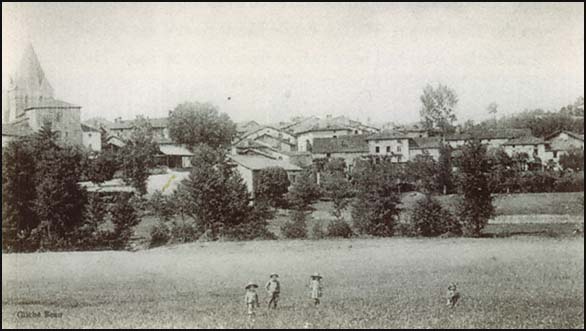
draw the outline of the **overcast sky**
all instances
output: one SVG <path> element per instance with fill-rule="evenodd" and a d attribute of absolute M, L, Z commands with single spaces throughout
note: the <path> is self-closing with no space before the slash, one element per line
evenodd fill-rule
<path fill-rule="evenodd" d="M 341 4 L 337 3 L 289 4 L 158 4 L 2 3 L 2 84 L 4 89 L 8 73 L 13 71 L 27 42 L 31 42 L 58 98 L 82 106 L 82 120 L 96 116 L 133 118 L 138 114 L 163 116 L 182 101 L 212 102 L 236 121 L 252 119 L 265 123 L 285 120 L 296 115 L 344 115 L 361 120 L 408 122 L 419 119 L 420 96 L 426 84 L 444 83 L 454 89 L 459 96 L 458 117 L 462 120 L 487 118 L 487 104 L 497 102 L 500 114 L 509 114 L 528 108 L 558 109 L 584 94 L 584 3 L 560 4 Z"/>

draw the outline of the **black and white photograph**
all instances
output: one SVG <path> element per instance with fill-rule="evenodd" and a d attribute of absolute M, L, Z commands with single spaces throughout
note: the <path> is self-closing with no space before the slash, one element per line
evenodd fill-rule
<path fill-rule="evenodd" d="M 501 2 L 405 3 L 276 3 L 2 2 L 2 329 L 120 328 L 125 329 L 584 329 L 584 3 Z"/>

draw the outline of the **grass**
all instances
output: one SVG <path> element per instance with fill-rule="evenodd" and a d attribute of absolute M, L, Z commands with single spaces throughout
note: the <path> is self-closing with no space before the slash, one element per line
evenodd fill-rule
<path fill-rule="evenodd" d="M 2 254 L 2 327 L 107 327 L 244 328 L 250 326 L 261 328 L 376 328 L 584 328 L 584 237 L 558 239 L 538 237 L 484 239 L 451 238 L 447 239 L 408 239 L 400 238 L 365 240 L 277 241 L 196 243 L 135 252 L 90 252 L 15 254 Z M 282 294 L 279 310 L 260 309 L 254 324 L 248 324 L 243 303 L 244 285 L 251 280 L 263 285 L 273 271 L 281 275 Z M 316 271 L 324 275 L 323 305 L 316 310 L 310 305 L 306 286 L 309 274 Z M 444 293 L 450 281 L 456 281 L 462 294 L 461 304 L 452 310 L 444 306 Z M 46 311 L 64 314 L 61 318 L 16 318 L 17 311 Z M 266 300 L 266 294 L 259 290 L 260 301 Z"/>

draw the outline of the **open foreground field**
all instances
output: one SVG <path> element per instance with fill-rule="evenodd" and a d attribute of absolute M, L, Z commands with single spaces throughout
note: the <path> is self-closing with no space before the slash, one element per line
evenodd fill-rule
<path fill-rule="evenodd" d="M 357 240 L 224 242 L 196 243 L 134 252 L 93 252 L 6 254 L 2 256 L 2 327 L 9 327 L 253 327 L 409 328 L 576 328 L 584 326 L 584 237 L 549 238 L 520 236 L 512 238 L 407 239 L 403 238 Z M 262 287 L 272 271 L 281 274 L 282 295 L 279 309 L 273 312 L 261 307 L 253 324 L 248 324 L 243 302 L 244 286 L 248 281 L 255 281 Z M 325 276 L 323 305 L 316 309 L 310 305 L 306 286 L 309 274 L 317 270 Z M 457 282 L 462 294 L 461 304 L 451 310 L 444 305 L 445 288 L 452 281 Z M 39 312 L 41 317 L 18 318 L 18 312 Z M 259 289 L 260 302 L 266 302 L 267 295 Z M 46 310 L 62 317 L 43 317 Z"/>

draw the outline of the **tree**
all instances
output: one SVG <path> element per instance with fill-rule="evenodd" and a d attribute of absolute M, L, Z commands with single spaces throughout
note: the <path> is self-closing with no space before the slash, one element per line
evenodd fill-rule
<path fill-rule="evenodd" d="M 440 154 L 437 166 L 437 182 L 440 189 L 443 194 L 448 194 L 453 192 L 454 186 L 453 172 L 452 155 L 452 151 L 451 147 L 447 144 L 442 144 L 440 148 Z"/>
<path fill-rule="evenodd" d="M 193 147 L 199 144 L 206 144 L 214 148 L 225 147 L 231 144 L 237 133 L 235 125 L 226 113 L 219 113 L 218 108 L 209 103 L 187 102 L 179 105 L 174 109 L 169 118 L 169 132 L 172 140 L 181 144 L 186 144 Z"/>
<path fill-rule="evenodd" d="M 234 165 L 225 160 L 221 160 L 220 163 L 214 165 L 202 163 L 201 167 L 194 167 L 188 178 L 180 183 L 178 190 L 182 212 L 193 219 L 208 234 L 212 240 L 218 239 L 223 227 L 230 228 L 249 221 L 252 208 L 249 203 L 250 197 L 245 184 L 240 176 L 234 169 Z"/>
<path fill-rule="evenodd" d="M 444 209 L 438 201 L 429 195 L 428 195 L 423 199 L 418 201 L 412 213 L 411 218 L 412 226 L 413 230 L 416 235 L 428 237 L 437 236 L 446 233 L 461 234 L 461 226 L 452 216 L 448 211 Z"/>
<path fill-rule="evenodd" d="M 147 193 L 147 180 L 149 176 L 149 169 L 155 165 L 155 156 L 158 152 L 158 147 L 153 138 L 152 128 L 149 122 L 144 118 L 139 116 L 135 121 L 133 131 L 126 145 L 121 149 L 122 167 L 125 181 L 135 187 L 142 196 Z"/>
<path fill-rule="evenodd" d="M 291 220 L 286 222 L 281 227 L 281 232 L 285 238 L 294 239 L 306 238 L 307 236 L 306 211 L 302 210 L 291 210 Z"/>
<path fill-rule="evenodd" d="M 333 159 L 325 165 L 325 173 L 323 177 L 322 186 L 326 195 L 327 196 L 332 199 L 333 205 L 333 209 L 330 213 L 339 220 L 343 219 L 342 214 L 343 210 L 347 207 L 353 194 L 352 187 L 346 176 L 344 171 L 345 167 L 344 161 L 339 159 Z"/>
<path fill-rule="evenodd" d="M 495 128 L 497 125 L 496 115 L 498 112 L 498 104 L 494 102 L 491 102 L 487 107 L 487 111 L 493 118 Z"/>
<path fill-rule="evenodd" d="M 446 134 L 452 132 L 454 127 L 453 125 L 456 120 L 455 108 L 458 102 L 458 99 L 455 91 L 444 85 L 440 84 L 435 88 L 430 85 L 426 86 L 421 97 L 422 106 L 420 113 L 423 122 L 427 129 L 438 129 L 442 134 Z"/>
<path fill-rule="evenodd" d="M 354 169 L 353 174 L 354 181 L 357 191 L 355 200 L 352 206 L 352 215 L 354 227 L 358 233 L 379 236 L 392 236 L 394 232 L 397 218 L 400 212 L 399 206 L 400 200 L 396 187 L 397 183 L 395 172 L 392 167 L 386 167 L 380 164 L 376 165 L 369 162 L 359 162 Z"/>
<path fill-rule="evenodd" d="M 561 155 L 559 162 L 560 166 L 565 170 L 570 169 L 574 171 L 583 171 L 584 167 L 584 151 L 579 149 L 573 149 Z"/>
<path fill-rule="evenodd" d="M 86 157 L 86 163 L 85 172 L 86 178 L 94 183 L 102 183 L 106 181 L 111 180 L 116 172 L 120 166 L 120 162 L 118 160 L 118 155 L 111 150 L 106 149 L 99 153 L 95 158 L 91 159 Z"/>
<path fill-rule="evenodd" d="M 291 208 L 305 210 L 313 203 L 319 199 L 321 195 L 321 191 L 319 187 L 315 181 L 313 174 L 310 170 L 304 170 L 297 178 L 296 182 L 292 186 L 290 189 L 289 196 L 288 195 L 289 205 L 293 207 Z"/>
<path fill-rule="evenodd" d="M 36 162 L 35 158 L 36 153 L 33 149 L 30 139 L 21 138 L 10 142 L 3 150 L 2 155 L 2 245 L 3 249 L 14 249 L 19 250 L 17 239 L 19 234 L 26 236 L 39 224 L 39 220 L 34 210 L 34 206 L 36 197 L 36 180 L 35 182 Z"/>
<path fill-rule="evenodd" d="M 123 249 L 127 247 L 133 232 L 133 227 L 137 225 L 140 221 L 137 211 L 130 201 L 130 195 L 122 194 L 117 197 L 115 202 L 111 209 L 112 221 L 114 225 L 113 239 L 112 243 L 114 249 Z"/>
<path fill-rule="evenodd" d="M 488 179 L 490 172 L 490 163 L 487 156 L 486 147 L 477 140 L 472 140 L 464 145 L 462 149 L 462 154 L 458 160 L 458 167 L 460 172 L 459 187 L 462 197 L 458 205 L 458 214 L 460 221 L 468 232 L 474 236 L 480 236 L 481 231 L 487 223 L 489 219 L 493 214 L 494 210 Z"/>
<path fill-rule="evenodd" d="M 284 196 L 288 191 L 290 183 L 287 173 L 282 167 L 270 167 L 261 170 L 258 175 L 255 187 L 255 198 L 257 201 L 264 200 L 271 206 L 274 208 L 284 206 L 285 200 Z"/>
<path fill-rule="evenodd" d="M 427 154 L 421 154 L 416 156 L 413 161 L 409 161 L 409 166 L 407 169 L 408 173 L 407 178 L 413 182 L 414 182 L 417 189 L 426 193 L 431 193 L 439 190 L 437 177 L 438 173 L 438 166 L 430 154 L 426 153 Z"/>

